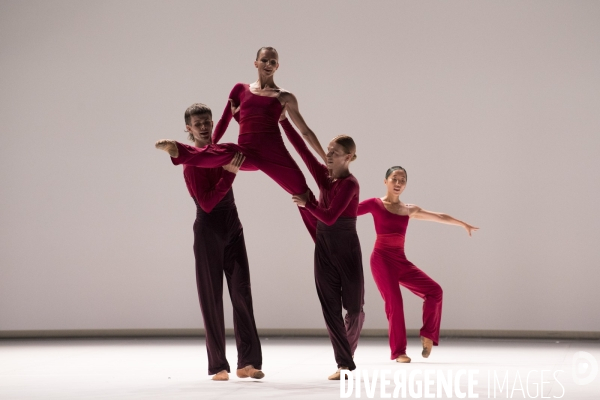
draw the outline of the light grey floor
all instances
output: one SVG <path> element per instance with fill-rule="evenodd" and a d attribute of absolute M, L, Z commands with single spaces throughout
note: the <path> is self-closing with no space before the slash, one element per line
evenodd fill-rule
<path fill-rule="evenodd" d="M 237 378 L 233 372 L 228 382 L 213 382 L 207 374 L 207 362 L 203 339 L 90 339 L 68 340 L 0 340 L 0 399 L 286 399 L 340 399 L 340 382 L 328 381 L 327 376 L 336 370 L 331 347 L 327 338 L 268 338 L 262 337 L 265 379 L 258 381 Z M 415 379 L 412 388 L 417 391 L 428 371 L 432 369 L 434 383 L 429 389 L 435 398 L 447 398 L 443 392 L 437 397 L 437 374 L 457 376 L 462 371 L 477 370 L 473 392 L 481 398 L 529 398 L 600 399 L 600 375 L 584 386 L 575 382 L 593 374 L 600 360 L 600 342 L 594 341 L 444 339 L 427 360 L 420 357 L 420 344 L 417 339 L 409 340 L 408 355 L 413 358 L 412 364 L 400 364 L 390 361 L 387 338 L 363 338 L 354 357 L 359 371 L 370 378 L 389 369 L 386 378 L 391 381 L 384 394 L 394 395 L 394 372 L 405 370 L 408 378 L 412 371 Z M 235 368 L 236 351 L 234 341 L 228 338 L 229 363 Z M 467 393 L 467 376 L 462 374 L 459 386 L 461 392 Z M 377 381 L 373 398 L 381 398 L 381 381 Z M 498 377 L 495 397 L 492 383 L 488 383 L 488 377 Z M 363 381 L 361 385 L 361 398 L 369 398 Z M 506 376 L 503 392 L 498 389 Z M 357 398 L 355 390 L 350 398 Z"/>

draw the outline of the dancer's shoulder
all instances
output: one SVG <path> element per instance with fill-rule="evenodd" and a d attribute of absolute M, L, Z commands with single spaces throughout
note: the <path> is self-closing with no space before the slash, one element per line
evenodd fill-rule
<path fill-rule="evenodd" d="M 239 82 L 235 84 L 230 93 L 231 93 L 230 97 L 230 99 L 232 95 L 238 96 L 246 90 L 248 86 L 248 84 Z"/>
<path fill-rule="evenodd" d="M 371 213 L 371 214 L 375 215 L 379 209 L 378 203 L 377 205 L 378 199 L 376 198 L 370 198 L 360 201 L 358 207 L 358 215 L 363 215 L 367 213 Z"/>
<path fill-rule="evenodd" d="M 281 88 L 279 88 L 278 91 L 278 95 L 277 97 L 284 102 L 287 102 L 291 100 L 296 100 L 296 98 L 293 93 L 285 89 Z"/>
<path fill-rule="evenodd" d="M 408 211 L 408 215 L 411 216 L 421 211 L 422 209 L 418 206 L 414 204 L 411 204 L 405 203 L 405 207 L 406 207 Z"/>
<path fill-rule="evenodd" d="M 381 203 L 380 199 L 376 198 L 370 198 L 360 201 L 360 204 L 364 206 L 372 207 L 376 206 Z"/>
<path fill-rule="evenodd" d="M 349 180 L 353 183 L 353 184 L 358 186 L 359 184 L 358 179 L 352 174 L 348 174 L 350 175 L 346 178 Z"/>
<path fill-rule="evenodd" d="M 347 186 L 345 187 L 350 188 L 353 190 L 358 191 L 359 189 L 359 183 L 355 176 L 351 174 L 350 175 L 343 179 L 342 180 L 342 185 Z"/>

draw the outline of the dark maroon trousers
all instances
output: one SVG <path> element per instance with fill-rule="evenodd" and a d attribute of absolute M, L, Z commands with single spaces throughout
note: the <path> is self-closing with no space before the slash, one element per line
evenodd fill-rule
<path fill-rule="evenodd" d="M 208 372 L 210 376 L 224 370 L 230 372 L 230 367 L 226 358 L 225 329 L 223 307 L 223 275 L 225 275 L 233 308 L 234 329 L 238 355 L 237 369 L 252 365 L 258 369 L 262 369 L 262 357 L 261 346 L 256 327 L 253 312 L 249 268 L 242 227 L 233 198 L 233 192 L 229 191 L 221 201 L 210 213 L 206 213 L 198 205 L 196 220 L 194 224 L 194 251 L 196 263 L 197 286 L 206 334 L 206 343 L 209 365 Z"/>
<path fill-rule="evenodd" d="M 363 310 L 364 300 L 364 281 L 361 249 L 356 230 L 356 217 L 352 218 L 339 218 L 333 225 L 329 226 L 320 221 L 317 225 L 316 242 L 314 260 L 314 270 L 316 287 L 338 368 L 344 366 L 353 371 L 356 367 L 352 357 L 357 346 L 365 317 Z M 346 309 L 346 316 L 342 319 L 342 308 Z"/>

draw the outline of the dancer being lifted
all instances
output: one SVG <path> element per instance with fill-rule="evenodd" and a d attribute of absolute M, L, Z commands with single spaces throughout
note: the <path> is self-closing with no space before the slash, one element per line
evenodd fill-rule
<path fill-rule="evenodd" d="M 326 158 L 326 165 L 319 162 L 283 114 L 281 124 L 288 138 L 302 158 L 318 185 L 320 192 L 318 203 L 309 193 L 292 196 L 293 202 L 309 211 L 318 219 L 314 258 L 314 273 L 317 292 L 332 345 L 338 370 L 327 379 L 340 380 L 340 369 L 354 370 L 356 366 L 353 359 L 365 317 L 363 310 L 364 300 L 364 282 L 361 250 L 356 228 L 357 211 L 359 200 L 359 183 L 349 170 L 349 165 L 356 157 L 356 147 L 352 138 L 344 135 L 337 136 L 329 143 Z M 342 307 L 348 312 L 342 319 Z"/>
<path fill-rule="evenodd" d="M 241 378 L 252 378 L 261 379 L 264 375 L 261 369 L 262 359 L 261 346 L 254 320 L 249 269 L 242 226 L 239 219 L 231 186 L 244 159 L 242 153 L 237 153 L 226 166 L 214 168 L 202 168 L 184 165 L 183 173 L 188 190 L 197 207 L 197 215 L 194 224 L 194 248 L 197 286 L 206 335 L 206 343 L 209 363 L 208 374 L 213 376 L 212 380 L 223 381 L 229 379 L 230 366 L 226 358 L 225 332 L 223 308 L 223 273 L 225 275 L 234 312 L 234 328 L 238 355 L 237 376 Z M 197 149 L 211 145 L 211 136 L 213 127 L 211 110 L 205 104 L 197 103 L 189 107 L 185 113 L 186 128 Z M 216 131 L 222 128 L 218 125 Z M 187 148 L 193 146 L 181 145 Z"/>
<path fill-rule="evenodd" d="M 360 202 L 358 209 L 358 215 L 369 213 L 373 215 L 377 238 L 370 260 L 372 275 L 385 303 L 385 309 L 389 324 L 389 341 L 391 349 L 391 358 L 404 364 L 412 361 L 406 354 L 407 341 L 403 309 L 403 303 L 399 285 L 403 286 L 424 300 L 423 311 L 423 326 L 420 331 L 423 357 L 428 358 L 433 347 L 438 345 L 442 308 L 442 288 L 426 274 L 405 258 L 404 246 L 406 230 L 410 218 L 456 225 L 465 228 L 469 235 L 479 229 L 445 214 L 425 210 L 415 205 L 407 204 L 400 201 L 400 196 L 407 184 L 407 174 L 405 169 L 399 166 L 394 166 L 387 170 L 384 181 L 388 193 L 382 198 L 373 198 Z"/>
<path fill-rule="evenodd" d="M 274 75 L 279 66 L 277 51 L 271 47 L 264 47 L 258 50 L 255 66 L 258 71 L 258 80 L 251 84 L 237 83 L 230 94 L 228 103 L 219 124 L 224 127 L 221 134 L 214 137 L 215 144 L 219 141 L 234 113 L 240 125 L 238 144 L 227 143 L 209 146 L 201 149 L 191 149 L 171 140 L 161 140 L 155 143 L 157 148 L 167 151 L 173 158 L 173 163 L 215 168 L 228 164 L 236 152 L 241 152 L 247 158 L 241 169 L 260 169 L 291 195 L 307 193 L 308 187 L 301 171 L 285 147 L 278 125 L 278 121 L 284 106 L 288 111 L 290 116 L 303 135 L 320 157 L 325 161 L 325 154 L 316 136 L 306 124 L 299 111 L 298 103 L 294 95 L 278 87 L 274 82 Z M 314 240 L 316 229 L 316 220 L 312 214 L 301 207 L 300 212 L 309 232 Z"/>

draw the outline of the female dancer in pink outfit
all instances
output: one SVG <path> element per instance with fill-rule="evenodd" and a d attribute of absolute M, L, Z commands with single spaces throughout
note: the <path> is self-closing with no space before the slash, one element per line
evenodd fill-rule
<path fill-rule="evenodd" d="M 388 169 L 384 183 L 387 188 L 387 194 L 382 198 L 373 198 L 360 202 L 357 215 L 369 213 L 373 214 L 377 238 L 370 260 L 373 277 L 385 303 L 385 309 L 389 324 L 389 339 L 391 350 L 391 358 L 406 364 L 412 360 L 406 355 L 407 342 L 403 308 L 403 303 L 399 285 L 403 286 L 424 300 L 423 313 L 423 326 L 420 331 L 421 340 L 423 347 L 422 356 L 428 358 L 433 345 L 438 346 L 442 307 L 442 288 L 426 274 L 405 258 L 404 247 L 406 230 L 410 218 L 438 222 L 460 226 L 466 229 L 469 235 L 479 229 L 445 214 L 425 210 L 415 205 L 407 204 L 400 201 L 400 196 L 407 184 L 407 174 L 405 169 L 399 166 Z"/>

